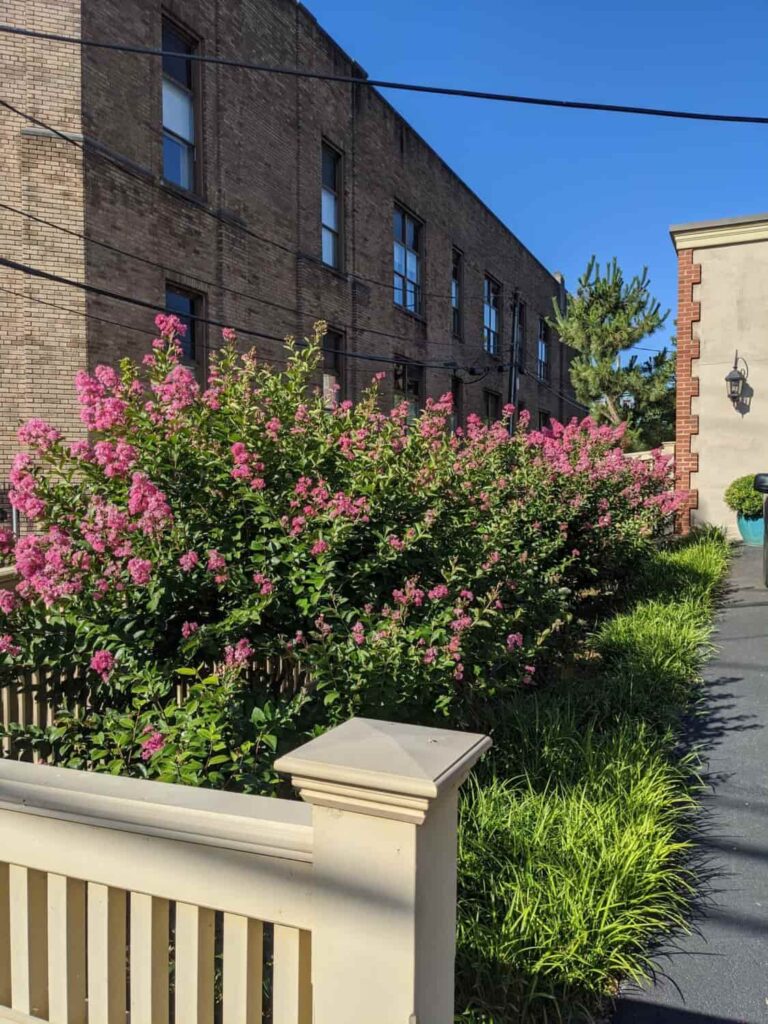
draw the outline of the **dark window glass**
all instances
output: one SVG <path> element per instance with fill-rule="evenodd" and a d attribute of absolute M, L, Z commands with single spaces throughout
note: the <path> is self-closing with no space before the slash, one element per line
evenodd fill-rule
<path fill-rule="evenodd" d="M 422 296 L 421 277 L 421 265 L 422 225 L 403 210 L 396 206 L 393 213 L 394 269 L 393 280 L 395 304 L 415 313 L 421 313 Z"/>
<path fill-rule="evenodd" d="M 486 352 L 493 355 L 498 355 L 500 326 L 500 285 L 493 278 L 486 276 L 484 280 L 484 347 Z"/>
<path fill-rule="evenodd" d="M 463 421 L 463 408 L 464 386 L 463 381 L 457 377 L 452 377 L 451 390 L 453 402 L 453 410 L 451 420 L 451 426 L 453 430 L 462 425 Z"/>
<path fill-rule="evenodd" d="M 551 417 L 549 411 L 545 410 L 539 410 L 538 415 L 538 423 L 539 429 L 542 429 L 548 427 L 550 422 Z"/>
<path fill-rule="evenodd" d="M 328 330 L 323 340 L 323 380 L 322 385 L 324 402 L 327 409 L 333 408 L 339 400 L 343 398 L 344 391 L 345 347 L 345 340 L 342 334 L 336 331 Z"/>
<path fill-rule="evenodd" d="M 518 322 L 517 326 L 518 332 L 518 343 L 517 347 L 518 361 L 518 369 L 525 369 L 526 361 L 526 306 L 524 302 L 518 302 Z"/>
<path fill-rule="evenodd" d="M 322 235 L 322 259 L 325 264 L 338 269 L 341 265 L 341 155 L 330 146 L 323 144 L 322 151 L 321 221 Z"/>
<path fill-rule="evenodd" d="M 163 73 L 174 80 L 187 89 L 192 89 L 192 61 L 179 57 L 167 55 L 168 51 L 182 55 L 189 55 L 194 53 L 194 44 L 177 29 L 171 22 L 164 20 L 162 31 L 162 49 L 167 53 L 162 59 Z"/>
<path fill-rule="evenodd" d="M 452 331 L 454 336 L 458 338 L 462 338 L 462 277 L 463 273 L 462 258 L 462 254 L 454 248 L 452 257 L 451 297 L 452 317 Z"/>
<path fill-rule="evenodd" d="M 395 396 L 398 401 L 406 400 L 408 404 L 408 421 L 412 422 L 419 414 L 423 403 L 424 381 L 424 368 L 422 364 L 406 361 L 395 364 L 394 378 Z"/>
<path fill-rule="evenodd" d="M 497 392 L 484 390 L 483 394 L 484 406 L 484 417 L 487 423 L 492 423 L 500 419 L 501 413 L 501 397 Z"/>
<path fill-rule="evenodd" d="M 187 362 L 195 362 L 198 358 L 199 341 L 202 336 L 201 326 L 195 317 L 201 317 L 202 299 L 199 295 L 169 285 L 166 289 L 166 309 L 170 312 L 174 313 L 187 325 L 187 331 L 181 342 L 183 359 Z"/>

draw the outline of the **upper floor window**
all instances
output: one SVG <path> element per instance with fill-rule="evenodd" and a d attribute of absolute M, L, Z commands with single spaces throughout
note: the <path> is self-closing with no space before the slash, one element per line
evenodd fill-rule
<path fill-rule="evenodd" d="M 325 264 L 338 270 L 341 266 L 341 205 L 342 185 L 341 181 L 342 159 L 341 154 L 324 142 L 322 148 L 322 179 L 321 202 L 322 244 L 322 259 Z"/>
<path fill-rule="evenodd" d="M 519 300 L 517 310 L 517 364 L 519 369 L 524 370 L 526 363 L 526 304 Z"/>
<path fill-rule="evenodd" d="M 403 209 L 396 205 L 393 212 L 394 268 L 394 303 L 412 313 L 420 314 L 422 310 L 422 268 L 423 225 Z"/>
<path fill-rule="evenodd" d="M 452 319 L 452 332 L 455 338 L 462 338 L 463 334 L 462 292 L 463 260 L 461 252 L 453 248 L 452 258 L 451 297 Z"/>
<path fill-rule="evenodd" d="M 484 347 L 486 352 L 493 355 L 497 355 L 499 346 L 500 316 L 500 284 L 487 274 L 484 280 Z"/>
<path fill-rule="evenodd" d="M 162 29 L 162 47 L 166 54 L 163 58 L 163 175 L 166 180 L 186 190 L 193 190 L 196 186 L 196 131 L 195 72 L 192 61 L 184 58 L 195 52 L 196 44 L 170 21 L 164 18 Z M 167 55 L 169 51 L 180 56 Z"/>
<path fill-rule="evenodd" d="M 549 328 L 545 319 L 540 316 L 537 346 L 537 376 L 539 380 L 545 381 L 549 381 L 550 375 Z"/>
<path fill-rule="evenodd" d="M 322 387 L 323 399 L 326 409 L 330 410 L 335 407 L 337 401 L 343 397 L 344 385 L 344 359 L 345 351 L 344 338 L 342 334 L 333 330 L 327 330 L 323 340 L 323 368 Z"/>
<path fill-rule="evenodd" d="M 490 424 L 500 419 L 501 415 L 501 397 L 499 393 L 489 390 L 483 390 L 483 409 L 485 421 Z"/>
<path fill-rule="evenodd" d="M 424 382 L 424 365 L 404 360 L 395 364 L 394 375 L 394 387 L 396 400 L 401 401 L 405 400 L 408 404 L 408 422 L 411 422 L 418 417 L 423 404 Z"/>
<path fill-rule="evenodd" d="M 191 363 L 200 361 L 201 350 L 204 346 L 202 326 L 199 322 L 199 318 L 203 316 L 203 305 L 204 301 L 202 296 L 172 284 L 167 284 L 166 289 L 166 309 L 178 316 L 187 327 L 186 335 L 180 340 L 182 349 L 182 358 L 184 362 Z"/>

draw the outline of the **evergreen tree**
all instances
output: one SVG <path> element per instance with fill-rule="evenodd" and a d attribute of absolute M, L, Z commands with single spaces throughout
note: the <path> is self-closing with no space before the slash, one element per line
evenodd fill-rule
<path fill-rule="evenodd" d="M 626 421 L 628 442 L 631 447 L 651 446 L 672 438 L 674 426 L 674 356 L 663 350 L 642 364 L 634 355 L 622 364 L 622 355 L 663 326 L 669 313 L 661 313 L 660 304 L 651 294 L 647 268 L 627 282 L 615 257 L 603 272 L 593 255 L 579 281 L 576 295 L 571 295 L 564 314 L 555 302 L 551 324 L 565 342 L 577 352 L 569 370 L 577 400 L 588 407 L 594 420 L 616 426 Z"/>

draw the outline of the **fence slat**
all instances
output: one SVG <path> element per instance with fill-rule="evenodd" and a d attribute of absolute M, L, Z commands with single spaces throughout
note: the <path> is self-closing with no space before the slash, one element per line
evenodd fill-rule
<path fill-rule="evenodd" d="M 47 959 L 47 916 L 46 877 L 44 873 L 11 864 L 9 871 L 10 909 L 10 932 L 12 1009 L 45 1019 L 48 1014 Z"/>
<path fill-rule="evenodd" d="M 274 929 L 273 996 L 273 1024 L 312 1024 L 311 956 L 311 937 L 309 932 L 284 926 L 276 925 Z"/>
<path fill-rule="evenodd" d="M 9 893 L 9 865 L 0 862 L 0 1005 L 9 1007 L 11 1003 L 11 968 L 10 945 L 10 916 Z"/>
<path fill-rule="evenodd" d="M 130 921 L 130 1024 L 168 1024 L 169 1010 L 169 904 L 167 900 L 155 898 L 144 894 L 132 893 L 130 903 L 131 908 Z"/>
<path fill-rule="evenodd" d="M 49 1014 L 51 1024 L 87 1024 L 86 981 L 86 885 L 81 881 L 49 873 L 47 890 L 48 908 L 48 950 Z"/>
<path fill-rule="evenodd" d="M 214 970 L 215 916 L 213 911 L 188 904 L 176 903 L 175 950 L 175 1016 L 176 1024 L 213 1024 L 214 1008 Z"/>
<path fill-rule="evenodd" d="M 223 1024 L 261 1024 L 262 1016 L 263 961 L 263 923 L 237 915 L 224 913 L 223 958 Z"/>
<path fill-rule="evenodd" d="M 126 896 L 125 891 L 94 883 L 88 883 L 88 939 L 88 978 L 89 1024 L 125 1024 L 126 1004 Z"/>

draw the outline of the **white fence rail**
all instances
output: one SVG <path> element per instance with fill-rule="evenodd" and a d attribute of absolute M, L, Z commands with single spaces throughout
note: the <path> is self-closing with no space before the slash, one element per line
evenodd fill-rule
<path fill-rule="evenodd" d="M 278 761 L 277 769 L 290 773 L 305 803 L 211 791 L 0 760 L 0 1024 L 274 1024 L 450 1024 L 453 1018 L 457 790 L 490 741 L 484 736 L 354 719 Z"/>

